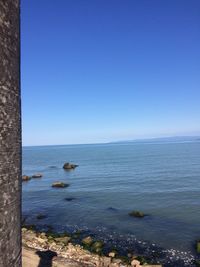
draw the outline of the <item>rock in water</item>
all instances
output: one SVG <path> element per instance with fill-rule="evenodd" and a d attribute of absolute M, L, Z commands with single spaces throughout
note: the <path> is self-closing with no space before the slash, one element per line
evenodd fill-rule
<path fill-rule="evenodd" d="M 86 236 L 83 240 L 82 238 L 82 243 L 85 245 L 89 246 L 93 243 L 93 239 L 89 236 L 87 238 Z"/>
<path fill-rule="evenodd" d="M 78 167 L 78 165 L 69 163 L 65 163 L 63 166 L 63 169 L 67 170 L 76 169 L 74 168 Z"/>
<path fill-rule="evenodd" d="M 107 210 L 116 212 L 118 210 L 116 208 L 110 207 L 108 208 L 107 209 Z"/>
<path fill-rule="evenodd" d="M 200 253 L 200 240 L 198 241 L 197 242 L 196 246 L 197 252 L 199 255 Z"/>
<path fill-rule="evenodd" d="M 73 197 L 68 197 L 64 199 L 67 201 L 71 201 L 77 199 Z"/>
<path fill-rule="evenodd" d="M 39 220 L 47 218 L 47 215 L 42 214 L 38 214 L 36 218 Z"/>
<path fill-rule="evenodd" d="M 146 216 L 143 212 L 139 211 L 133 211 L 128 214 L 133 217 L 142 218 Z"/>
<path fill-rule="evenodd" d="M 54 182 L 52 185 L 52 187 L 60 188 L 64 188 L 69 186 L 69 184 L 61 182 Z"/>
<path fill-rule="evenodd" d="M 57 167 L 57 166 L 52 165 L 54 166 L 49 166 L 49 168 L 54 169 L 58 168 Z"/>
<path fill-rule="evenodd" d="M 92 245 L 91 249 L 92 247 L 92 251 L 95 251 L 97 253 L 103 252 L 102 251 L 104 244 L 102 241 L 95 241 Z"/>
<path fill-rule="evenodd" d="M 35 174 L 31 177 L 34 178 L 41 178 L 42 176 L 42 174 L 38 173 L 39 174 Z"/>
<path fill-rule="evenodd" d="M 27 181 L 31 180 L 31 177 L 26 175 L 23 175 L 22 177 L 22 181 Z"/>

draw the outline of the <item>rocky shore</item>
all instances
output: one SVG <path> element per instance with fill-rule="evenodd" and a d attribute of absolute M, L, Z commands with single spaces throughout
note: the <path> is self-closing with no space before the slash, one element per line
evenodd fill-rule
<path fill-rule="evenodd" d="M 89 267 L 137 267 L 141 266 L 152 267 L 163 267 L 160 265 L 150 265 L 144 262 L 140 262 L 135 255 L 131 255 L 131 254 L 126 257 L 121 257 L 114 251 L 110 251 L 107 255 L 103 255 L 101 248 L 102 248 L 103 244 L 101 241 L 94 240 L 89 236 L 82 240 L 82 246 L 78 244 L 73 243 L 73 237 L 65 233 L 63 234 L 58 234 L 47 232 L 40 232 L 24 227 L 22 229 L 22 240 L 24 255 L 24 262 L 27 262 L 27 257 L 31 257 L 33 264 L 32 266 L 34 267 L 34 258 L 36 262 L 39 260 L 44 262 L 47 261 L 51 261 L 52 266 L 64 266 L 68 267 L 72 266 Z M 28 267 L 32 265 L 28 266 L 24 263 L 23 267 Z"/>
<path fill-rule="evenodd" d="M 94 233 L 96 232 L 68 228 L 69 233 L 60 234 L 53 232 L 51 232 L 56 230 L 47 224 L 45 228 L 35 227 L 36 225 L 29 226 L 26 224 L 26 216 L 25 216 L 22 223 L 23 224 L 22 233 L 24 250 L 26 247 L 26 254 L 30 255 L 30 257 L 39 260 L 41 255 L 45 256 L 52 256 L 52 264 L 46 266 L 53 266 L 53 261 L 56 261 L 56 267 L 63 266 L 58 264 L 59 259 L 63 259 L 60 261 L 65 264 L 64 266 L 83 266 L 116 267 L 149 266 L 161 267 L 162 265 L 153 265 L 149 263 L 162 263 L 165 267 L 188 266 L 200 266 L 199 256 L 198 258 L 191 255 L 187 255 L 183 252 L 171 250 L 164 250 L 154 244 L 144 247 L 141 242 L 135 243 L 131 242 L 129 236 L 128 238 L 129 242 L 119 239 L 116 241 L 109 237 L 105 238 Z M 134 220 L 140 220 L 145 217 L 150 217 L 152 214 L 146 214 L 139 210 L 133 210 L 126 214 Z M 51 186 L 57 190 L 70 186 L 70 184 L 60 181 L 52 182 Z M 22 176 L 22 181 L 27 182 L 34 178 L 39 178 L 43 177 L 43 174 L 37 173 L 31 176 L 25 175 Z M 67 170 L 73 170 L 79 165 L 68 163 L 68 162 L 63 165 L 63 169 Z M 36 217 L 37 220 L 48 218 L 48 214 L 39 213 Z M 200 241 L 196 241 L 196 249 L 197 253 L 200 253 Z M 64 198 L 65 201 L 71 201 L 77 198 L 69 196 Z M 112 207 L 107 208 L 112 212 L 118 210 Z M 33 267 L 45 265 L 39 265 L 32 265 Z M 24 265 L 23 267 L 32 267 L 28 265 Z M 52 166 L 49 168 L 56 168 L 56 166 Z M 98 240 L 103 238 L 105 241 Z M 40 253 L 37 255 L 34 253 Z M 43 230 L 47 228 L 48 230 Z"/>

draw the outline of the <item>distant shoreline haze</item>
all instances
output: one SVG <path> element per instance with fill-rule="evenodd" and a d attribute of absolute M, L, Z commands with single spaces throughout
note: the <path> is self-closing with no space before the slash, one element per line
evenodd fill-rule
<path fill-rule="evenodd" d="M 172 136 L 160 137 L 144 138 L 130 139 L 126 140 L 110 141 L 101 142 L 87 143 L 75 143 L 57 144 L 51 144 L 27 145 L 23 145 L 23 147 L 30 147 L 47 146 L 57 146 L 84 145 L 91 145 L 110 144 L 118 144 L 123 143 L 121 144 L 132 143 L 136 143 L 159 142 L 188 142 L 192 141 L 192 142 L 196 141 L 200 141 L 200 135 L 188 136 Z"/>

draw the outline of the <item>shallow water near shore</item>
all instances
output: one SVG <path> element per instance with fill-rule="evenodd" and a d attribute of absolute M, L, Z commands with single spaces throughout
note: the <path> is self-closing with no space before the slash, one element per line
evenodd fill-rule
<path fill-rule="evenodd" d="M 23 183 L 23 214 L 27 216 L 27 222 L 42 225 L 52 225 L 58 232 L 67 229 L 73 231 L 77 229 L 82 229 L 91 233 L 111 244 L 116 244 L 120 246 L 122 251 L 127 248 L 146 255 L 152 255 L 153 250 L 160 253 L 156 258 L 168 266 L 192 266 L 192 259 L 196 257 L 194 248 L 195 240 L 200 238 L 199 224 L 200 220 L 200 141 L 192 142 L 145 142 L 85 145 L 23 147 L 23 174 L 30 175 L 37 173 L 42 173 L 44 177 L 31 180 Z M 140 210 L 149 215 L 141 219 L 129 217 L 128 213 L 133 210 Z M 68 188 L 60 189 L 52 188 L 51 184 L 56 181 L 71 183 Z M 79 165 L 75 170 L 65 171 L 62 167 L 65 162 L 72 162 Z M 36 216 L 41 213 L 48 216 L 42 220 L 37 220 Z M 70 201 L 64 200 L 66 198 L 74 198 Z"/>

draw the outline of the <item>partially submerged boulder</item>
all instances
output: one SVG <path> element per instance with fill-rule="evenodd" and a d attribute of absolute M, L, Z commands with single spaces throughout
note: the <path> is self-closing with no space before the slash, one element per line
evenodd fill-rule
<path fill-rule="evenodd" d="M 52 185 L 52 187 L 59 188 L 65 188 L 69 186 L 69 184 L 62 182 L 54 182 Z"/>
<path fill-rule="evenodd" d="M 82 239 L 82 243 L 87 246 L 90 246 L 93 242 L 93 240 L 91 236 L 87 236 L 89 237 L 86 237 Z"/>
<path fill-rule="evenodd" d="M 129 215 L 129 216 L 133 217 L 142 218 L 146 216 L 147 216 L 147 215 L 140 211 L 135 210 L 135 211 L 130 212 Z"/>
<path fill-rule="evenodd" d="M 62 244 L 66 245 L 70 242 L 71 238 L 70 236 L 62 236 L 64 237 L 60 237 L 54 238 L 54 239 L 56 243 L 64 243 Z"/>
<path fill-rule="evenodd" d="M 105 244 L 101 241 L 95 241 L 92 245 L 91 247 L 92 251 L 96 252 L 97 253 L 101 253 L 104 245 Z"/>
<path fill-rule="evenodd" d="M 92 246 L 94 249 L 101 248 L 105 245 L 104 244 L 103 242 L 99 240 L 100 241 L 95 241 Z"/>
<path fill-rule="evenodd" d="M 28 181 L 31 180 L 31 177 L 26 175 L 23 175 L 22 178 L 23 183 L 24 181 Z"/>
<path fill-rule="evenodd" d="M 32 174 L 32 178 L 41 178 L 42 176 L 42 174 L 38 173 L 33 175 Z"/>
<path fill-rule="evenodd" d="M 131 260 L 131 266 L 136 267 L 142 266 L 140 264 L 140 263 L 141 262 L 135 259 L 134 258 L 132 262 Z"/>
<path fill-rule="evenodd" d="M 78 167 L 78 165 L 67 162 L 67 164 L 66 162 L 63 166 L 63 169 L 67 170 L 76 169 L 74 168 Z"/>
<path fill-rule="evenodd" d="M 200 254 L 200 240 L 198 240 L 196 244 L 196 249 L 198 254 Z"/>
<path fill-rule="evenodd" d="M 112 249 L 108 254 L 108 256 L 113 258 L 117 256 L 119 254 L 117 248 L 113 247 Z"/>

